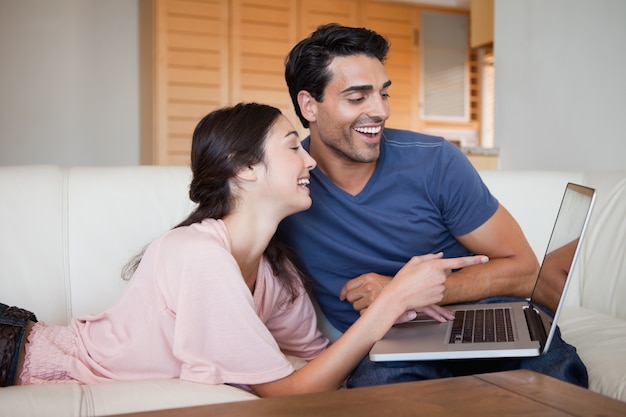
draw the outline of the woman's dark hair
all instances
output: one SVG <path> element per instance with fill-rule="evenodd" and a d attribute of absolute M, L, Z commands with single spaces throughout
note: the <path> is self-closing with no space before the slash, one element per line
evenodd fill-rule
<path fill-rule="evenodd" d="M 320 26 L 309 37 L 302 40 L 291 50 L 286 59 L 285 70 L 285 78 L 296 113 L 305 128 L 309 128 L 309 122 L 303 117 L 297 101 L 297 95 L 300 90 L 308 91 L 317 102 L 323 101 L 324 90 L 332 77 L 328 67 L 334 58 L 340 56 L 364 55 L 374 57 L 383 62 L 385 61 L 389 50 L 389 43 L 384 37 L 369 29 L 348 27 L 332 23 Z"/>
<path fill-rule="evenodd" d="M 177 226 L 186 226 L 210 218 L 221 219 L 232 211 L 235 196 L 230 187 L 230 180 L 243 168 L 255 165 L 263 161 L 265 148 L 265 139 L 277 119 L 281 114 L 280 110 L 267 105 L 252 103 L 241 103 L 234 106 L 215 110 L 204 117 L 195 128 L 192 139 L 191 156 L 191 168 L 193 176 L 190 186 L 189 198 L 199 206 Z"/>
<path fill-rule="evenodd" d="M 277 108 L 257 103 L 241 103 L 231 107 L 221 108 L 206 115 L 195 128 L 192 139 L 191 160 L 192 179 L 190 184 L 189 197 L 197 205 L 187 218 L 174 227 L 188 226 L 202 221 L 207 218 L 221 219 L 231 212 L 234 206 L 236 197 L 231 188 L 231 181 L 242 168 L 256 165 L 264 160 L 265 150 L 265 140 L 281 113 Z M 288 249 L 273 236 L 264 254 L 274 273 L 281 283 L 291 294 L 292 300 L 299 295 L 299 287 L 294 280 L 294 275 L 304 283 L 303 275 L 297 270 L 291 261 Z M 136 269 L 142 256 L 142 253 L 136 257 L 124 268 L 123 277 L 128 280 Z"/>

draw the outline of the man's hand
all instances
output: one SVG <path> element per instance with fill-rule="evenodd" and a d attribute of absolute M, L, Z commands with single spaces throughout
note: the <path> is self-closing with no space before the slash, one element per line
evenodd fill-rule
<path fill-rule="evenodd" d="M 341 290 L 340 293 L 340 300 L 350 302 L 356 311 L 360 311 L 368 307 L 379 294 L 386 285 L 391 281 L 392 277 L 382 275 L 374 273 L 366 273 L 347 282 Z"/>
<path fill-rule="evenodd" d="M 340 293 L 340 299 L 349 301 L 353 306 L 353 308 L 362 314 L 378 295 L 387 284 L 391 281 L 392 277 L 382 275 L 374 273 L 367 273 L 351 280 L 345 284 Z M 455 318 L 447 309 L 436 305 L 432 305 L 418 309 L 409 311 L 398 319 L 397 323 L 409 321 L 423 317 L 428 317 L 437 321 L 444 322 Z"/>
<path fill-rule="evenodd" d="M 427 274 L 441 281 L 441 292 L 445 291 L 445 280 L 450 275 L 452 270 L 487 262 L 488 258 L 483 256 L 474 256 L 446 259 L 442 259 L 443 254 L 439 253 L 413 257 L 395 276 L 405 280 L 415 280 L 416 284 L 421 283 Z M 346 300 L 352 304 L 354 309 L 362 313 L 366 310 L 386 286 L 392 282 L 391 277 L 373 273 L 367 273 L 351 280 L 346 283 L 340 292 L 340 300 Z M 430 304 L 407 312 L 402 316 L 398 318 L 398 323 L 416 318 L 413 312 L 422 313 L 438 321 L 444 321 L 454 319 L 450 312 L 436 304 Z"/>

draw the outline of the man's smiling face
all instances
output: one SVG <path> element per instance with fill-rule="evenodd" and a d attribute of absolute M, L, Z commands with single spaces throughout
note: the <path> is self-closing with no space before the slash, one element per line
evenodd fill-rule
<path fill-rule="evenodd" d="M 391 84 L 383 65 L 377 58 L 359 55 L 334 58 L 328 68 L 332 75 L 331 79 L 324 92 L 323 101 L 315 103 L 315 119 L 311 126 L 311 135 L 318 138 L 336 157 L 352 162 L 374 162 L 378 159 L 380 151 L 380 142 L 385 121 L 388 119 L 390 110 L 388 89 Z"/>

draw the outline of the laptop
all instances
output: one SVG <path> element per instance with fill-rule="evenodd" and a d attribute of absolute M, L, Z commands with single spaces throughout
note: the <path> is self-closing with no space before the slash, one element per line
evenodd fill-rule
<path fill-rule="evenodd" d="M 374 344 L 369 355 L 371 361 L 435 360 L 522 357 L 539 356 L 548 350 L 556 329 L 556 323 L 565 297 L 565 293 L 574 267 L 576 263 L 595 199 L 595 190 L 584 186 L 568 183 L 563 197 L 540 270 L 530 299 L 526 301 L 485 304 L 458 304 L 445 307 L 455 314 L 455 320 L 441 323 L 423 315 L 409 322 L 393 326 L 383 338 Z"/>

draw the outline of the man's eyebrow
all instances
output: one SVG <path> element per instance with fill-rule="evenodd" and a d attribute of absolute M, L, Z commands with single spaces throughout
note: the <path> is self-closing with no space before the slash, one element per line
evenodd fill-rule
<path fill-rule="evenodd" d="M 354 85 L 356 86 L 351 86 L 342 91 L 341 93 L 346 93 L 354 91 L 371 91 L 375 88 L 371 85 Z"/>
<path fill-rule="evenodd" d="M 342 91 L 341 93 L 346 93 L 354 91 L 370 91 L 374 90 L 374 89 L 373 85 L 354 85 L 356 86 L 351 86 Z M 387 88 L 391 85 L 391 81 L 389 80 L 383 84 L 383 88 Z"/>

